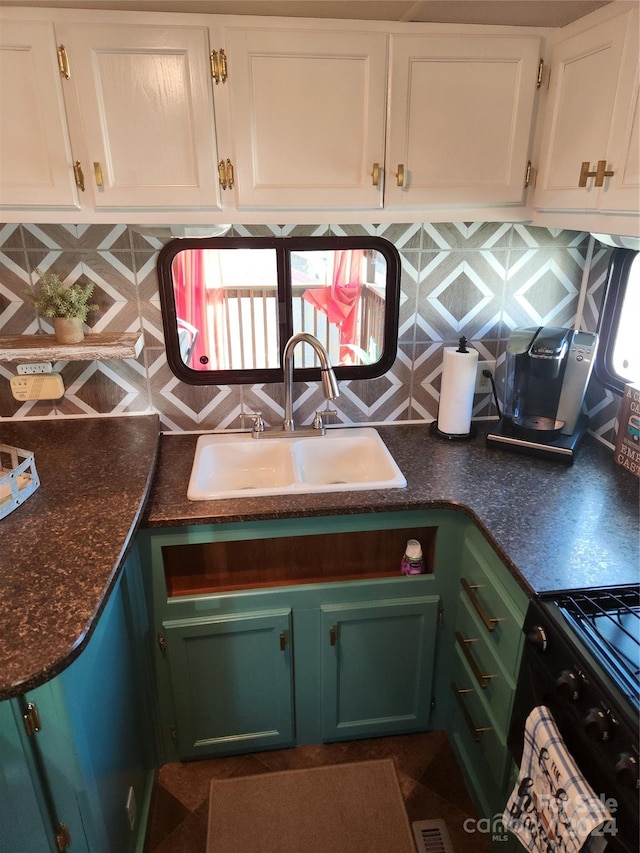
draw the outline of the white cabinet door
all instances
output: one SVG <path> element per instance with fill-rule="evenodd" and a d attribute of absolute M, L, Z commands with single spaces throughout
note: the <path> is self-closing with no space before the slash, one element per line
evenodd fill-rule
<path fill-rule="evenodd" d="M 229 93 L 231 106 L 237 207 L 242 208 L 381 208 L 386 91 L 386 34 L 293 29 L 226 29 L 225 38 L 229 64 Z M 376 183 L 372 176 L 375 162 L 381 169 Z"/>
<path fill-rule="evenodd" d="M 556 42 L 551 67 L 551 88 L 542 141 L 542 159 L 534 203 L 537 209 L 586 211 L 609 210 L 638 210 L 638 164 L 637 65 L 638 57 L 637 16 L 623 14 L 604 21 L 594 17 L 591 27 L 579 22 L 579 32 L 575 26 L 566 28 L 567 33 Z M 582 176 L 583 164 L 588 164 L 586 171 L 597 172 L 599 163 L 603 163 L 602 171 L 614 175 Z"/>
<path fill-rule="evenodd" d="M 78 207 L 78 201 L 73 172 L 73 163 L 65 115 L 53 24 L 49 22 L 0 20 L 0 207 Z"/>
<path fill-rule="evenodd" d="M 629 18 L 625 39 L 625 43 L 608 144 L 608 168 L 615 173 L 604 185 L 599 197 L 599 208 L 605 212 L 624 211 L 638 214 L 640 207 L 640 109 L 639 99 L 640 77 L 640 38 L 639 13 L 637 7 Z"/>
<path fill-rule="evenodd" d="M 123 24 L 71 24 L 58 27 L 57 32 L 67 51 L 71 72 L 69 83 L 75 90 L 86 150 L 85 177 L 92 184 L 95 208 L 218 208 L 220 203 L 217 175 L 213 101 L 206 28 Z"/>
<path fill-rule="evenodd" d="M 509 205 L 522 203 L 523 199 L 540 55 L 539 37 L 504 35 L 485 36 L 472 34 L 400 35 L 391 38 L 391 79 L 385 198 L 385 207 Z"/>

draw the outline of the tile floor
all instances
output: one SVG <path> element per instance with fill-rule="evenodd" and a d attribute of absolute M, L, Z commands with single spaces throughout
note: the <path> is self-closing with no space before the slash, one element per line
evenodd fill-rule
<path fill-rule="evenodd" d="M 459 853 L 472 850 L 476 853 L 489 853 L 488 836 L 477 833 L 470 835 L 464 831 L 463 824 L 466 818 L 476 816 L 476 811 L 467 791 L 445 733 L 440 731 L 390 737 L 307 746 L 192 762 L 167 764 L 159 771 L 146 840 L 145 853 L 205 853 L 209 788 L 210 780 L 297 768 L 392 757 L 395 761 L 409 821 L 439 818 L 445 820 L 454 850 Z"/>

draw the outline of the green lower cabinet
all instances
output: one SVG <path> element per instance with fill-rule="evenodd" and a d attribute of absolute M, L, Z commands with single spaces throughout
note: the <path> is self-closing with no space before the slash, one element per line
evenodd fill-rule
<path fill-rule="evenodd" d="M 142 848 L 153 779 L 155 759 L 145 675 L 139 652 L 146 629 L 144 602 L 140 601 L 139 570 L 136 555 L 133 550 L 87 646 L 63 672 L 21 697 L 0 703 L 0 850 L 15 853 L 46 853 L 69 849 L 78 853 L 131 853 Z M 26 728 L 23 716 L 33 723 Z"/>
<path fill-rule="evenodd" d="M 180 758 L 189 758 L 290 746 L 294 743 L 291 609 L 166 622 L 163 626 L 166 645 L 166 654 L 174 696 L 177 744 Z"/>
<path fill-rule="evenodd" d="M 330 605 L 321 607 L 322 642 L 321 647 L 322 688 L 322 740 L 352 739 L 427 729 L 430 717 L 439 601 L 437 595 L 400 600 Z"/>

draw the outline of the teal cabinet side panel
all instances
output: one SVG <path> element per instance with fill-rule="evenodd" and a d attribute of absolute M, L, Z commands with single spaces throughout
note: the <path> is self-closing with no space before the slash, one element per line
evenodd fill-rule
<path fill-rule="evenodd" d="M 349 606 L 331 605 L 322 607 L 322 740 L 339 739 L 423 730 L 429 725 L 439 600 L 436 595 L 418 598 L 361 603 Z"/>
<path fill-rule="evenodd" d="M 126 572 L 110 598 L 89 644 L 76 661 L 57 678 L 73 732 L 81 779 L 79 799 L 85 820 L 90 849 L 116 853 L 126 853 L 135 849 L 139 827 L 142 833 L 150 782 L 150 762 L 148 752 L 148 718 L 140 690 L 140 672 L 136 659 L 137 646 L 131 642 L 128 588 Z M 133 829 L 129 823 L 126 806 L 129 788 L 133 788 L 137 807 L 137 815 Z"/>
<path fill-rule="evenodd" d="M 55 853 L 54 837 L 38 780 L 27 750 L 23 745 L 18 728 L 21 724 L 19 710 L 11 700 L 0 703 L 0 850 L 15 853 Z"/>
<path fill-rule="evenodd" d="M 182 620 L 165 624 L 167 656 L 176 704 L 175 713 L 179 755 L 184 758 L 288 746 L 294 742 L 291 610 L 286 609 L 226 617 Z"/>

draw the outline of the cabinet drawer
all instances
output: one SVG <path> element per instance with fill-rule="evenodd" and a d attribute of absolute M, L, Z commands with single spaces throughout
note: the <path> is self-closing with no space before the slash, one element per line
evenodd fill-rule
<path fill-rule="evenodd" d="M 498 578 L 489 559 L 488 548 L 474 536 L 467 536 L 464 542 L 460 582 L 463 590 L 462 595 L 468 601 L 482 625 L 482 634 L 501 661 L 508 673 L 515 674 L 519 659 L 522 640 L 521 628 L 524 620 L 524 611 L 517 606 Z"/>
<path fill-rule="evenodd" d="M 465 660 L 473 675 L 474 688 L 479 692 L 490 707 L 497 724 L 505 734 L 507 730 L 515 683 L 511 675 L 507 673 L 492 647 L 490 639 L 467 596 L 461 592 L 457 614 L 455 639 L 458 651 Z"/>
<path fill-rule="evenodd" d="M 477 776 L 489 780 L 491 785 L 501 790 L 505 784 L 510 757 L 505 738 L 480 695 L 480 690 L 459 649 L 456 649 L 451 685 L 453 729 L 454 735 L 460 739 L 465 752 L 474 763 L 474 771 Z"/>

